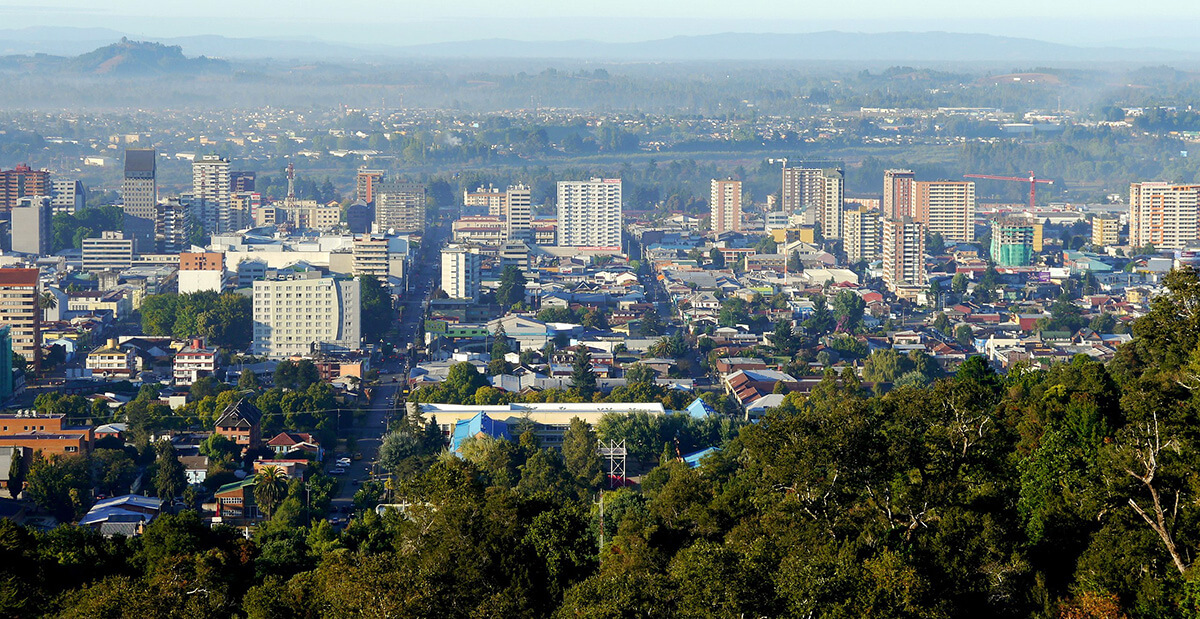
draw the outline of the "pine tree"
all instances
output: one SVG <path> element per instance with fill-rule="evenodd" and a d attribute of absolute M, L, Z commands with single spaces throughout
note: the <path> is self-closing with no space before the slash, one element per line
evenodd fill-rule
<path fill-rule="evenodd" d="M 571 387 L 586 401 L 591 401 L 592 397 L 596 390 L 597 378 L 591 367 L 591 357 L 586 346 L 579 346 L 575 356 L 571 378 Z"/>

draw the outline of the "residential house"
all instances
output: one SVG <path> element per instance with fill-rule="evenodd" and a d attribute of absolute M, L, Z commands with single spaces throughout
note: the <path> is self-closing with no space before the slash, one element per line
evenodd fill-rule
<path fill-rule="evenodd" d="M 119 344 L 117 338 L 110 338 L 105 345 L 94 350 L 87 356 L 86 367 L 96 375 L 107 377 L 121 376 L 133 378 L 137 373 L 137 366 L 134 354 L 132 350 Z"/>
<path fill-rule="evenodd" d="M 261 442 L 261 411 L 251 402 L 247 398 L 242 398 L 227 406 L 218 417 L 215 426 L 216 433 L 225 436 L 244 449 L 257 445 Z"/>
<path fill-rule="evenodd" d="M 196 338 L 191 340 L 190 344 L 178 352 L 173 360 L 173 373 L 175 385 L 190 386 L 201 378 L 213 375 L 217 367 L 217 349 L 205 347 L 203 338 Z"/>
<path fill-rule="evenodd" d="M 215 521 L 222 522 L 234 521 L 239 522 L 258 520 L 261 516 L 254 498 L 255 478 L 251 476 L 243 480 L 223 485 L 213 494 L 217 507 Z"/>

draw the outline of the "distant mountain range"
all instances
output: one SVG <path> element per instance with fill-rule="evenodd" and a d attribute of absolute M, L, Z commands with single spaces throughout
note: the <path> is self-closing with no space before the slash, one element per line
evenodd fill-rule
<path fill-rule="evenodd" d="M 177 38 L 146 38 L 168 46 L 178 46 L 188 55 L 232 59 L 271 58 L 278 59 L 335 60 L 403 58 L 535 58 L 670 61 L 727 60 L 841 61 L 906 63 L 1003 62 L 1031 63 L 1192 62 L 1200 61 L 1200 45 L 1180 46 L 1178 50 L 1147 46 L 1145 40 L 1112 47 L 1081 47 L 1015 37 L 941 32 L 858 33 L 829 31 L 800 34 L 764 34 L 732 33 L 677 37 L 632 43 L 612 43 L 589 40 L 551 41 L 522 41 L 507 39 L 491 39 L 404 46 L 359 45 L 320 41 L 235 38 L 212 35 Z M 0 31 L 0 54 L 84 55 L 127 35 L 109 29 L 40 28 Z M 136 67 L 142 64 L 135 58 L 130 59 Z"/>

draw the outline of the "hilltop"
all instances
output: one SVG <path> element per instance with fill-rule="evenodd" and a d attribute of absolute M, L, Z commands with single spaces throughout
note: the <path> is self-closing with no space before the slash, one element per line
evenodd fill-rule
<path fill-rule="evenodd" d="M 68 57 L 39 54 L 32 56 L 17 55 L 0 58 L 0 69 L 22 70 L 57 71 L 64 73 L 86 75 L 150 76 L 155 75 L 225 73 L 231 71 L 228 61 L 200 56 L 190 58 L 184 55 L 181 46 L 170 46 L 155 42 L 133 41 L 123 37 L 120 41 L 74 57 Z"/>

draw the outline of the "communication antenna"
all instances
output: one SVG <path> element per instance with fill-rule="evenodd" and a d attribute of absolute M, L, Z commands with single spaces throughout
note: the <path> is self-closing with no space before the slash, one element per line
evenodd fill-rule
<path fill-rule="evenodd" d="M 294 182 L 295 176 L 293 163 L 289 162 L 287 169 L 287 176 L 288 184 L 287 199 L 292 202 L 295 198 L 295 191 Z"/>

